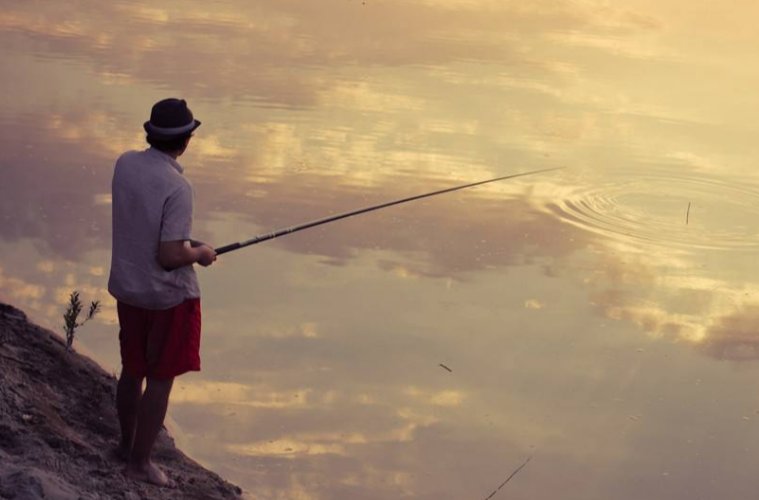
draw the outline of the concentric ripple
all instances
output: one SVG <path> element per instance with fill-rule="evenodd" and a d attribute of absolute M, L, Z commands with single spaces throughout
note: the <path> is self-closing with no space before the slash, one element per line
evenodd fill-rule
<path fill-rule="evenodd" d="M 679 176 L 669 172 L 650 172 L 618 174 L 611 177 L 584 183 L 565 191 L 564 199 L 548 204 L 549 210 L 570 224 L 606 237 L 667 247 L 722 250 L 759 250 L 759 186 L 736 180 L 726 180 L 699 173 L 688 176 Z"/>

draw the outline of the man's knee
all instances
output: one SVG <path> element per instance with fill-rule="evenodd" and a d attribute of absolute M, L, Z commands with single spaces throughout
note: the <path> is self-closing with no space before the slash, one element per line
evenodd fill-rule
<path fill-rule="evenodd" d="M 149 391 L 159 393 L 164 393 L 168 394 L 170 392 L 173 385 L 174 378 L 156 378 L 148 376 L 146 386 L 146 391 Z"/>
<path fill-rule="evenodd" d="M 136 377 L 132 375 L 129 375 L 126 371 L 122 370 L 118 383 L 123 387 L 136 388 L 134 387 L 141 388 L 144 378 L 145 377 Z"/>

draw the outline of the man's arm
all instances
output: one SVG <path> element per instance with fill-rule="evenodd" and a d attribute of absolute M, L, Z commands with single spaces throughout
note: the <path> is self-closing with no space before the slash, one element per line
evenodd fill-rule
<path fill-rule="evenodd" d="M 158 255 L 159 264 L 165 269 L 170 271 L 181 267 L 198 263 L 203 266 L 210 266 L 216 259 L 216 254 L 213 248 L 202 243 L 197 246 L 193 246 L 189 240 L 177 240 L 173 241 L 165 241 L 160 243 Z"/>

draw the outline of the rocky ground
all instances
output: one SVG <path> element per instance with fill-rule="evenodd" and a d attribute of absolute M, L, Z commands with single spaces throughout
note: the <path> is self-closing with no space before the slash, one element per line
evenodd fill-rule
<path fill-rule="evenodd" d="M 73 352 L 67 352 L 62 338 L 28 321 L 24 313 L 0 302 L 0 498 L 22 500 L 43 498 L 60 500 L 137 499 L 219 499 L 241 498 L 241 490 L 193 461 L 176 448 L 170 436 L 163 430 L 154 452 L 154 459 L 178 485 L 175 489 L 160 488 L 127 478 L 122 474 L 123 464 L 113 452 L 118 440 L 118 427 L 114 405 L 116 380 L 90 359 Z"/>

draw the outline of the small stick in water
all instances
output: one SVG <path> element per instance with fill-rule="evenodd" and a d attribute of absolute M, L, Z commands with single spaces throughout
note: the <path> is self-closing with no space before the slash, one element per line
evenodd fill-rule
<path fill-rule="evenodd" d="M 689 221 L 689 213 L 691 205 L 691 202 L 689 202 L 686 214 L 686 225 L 688 225 Z"/>
<path fill-rule="evenodd" d="M 523 468 L 529 463 L 532 458 L 530 455 L 525 462 L 512 472 L 510 476 L 495 490 L 487 497 L 486 496 L 485 500 L 489 500 L 494 496 Z"/>
<path fill-rule="evenodd" d="M 440 363 L 439 366 L 443 368 L 449 372 L 452 372 L 452 369 L 445 365 L 446 364 Z"/>

